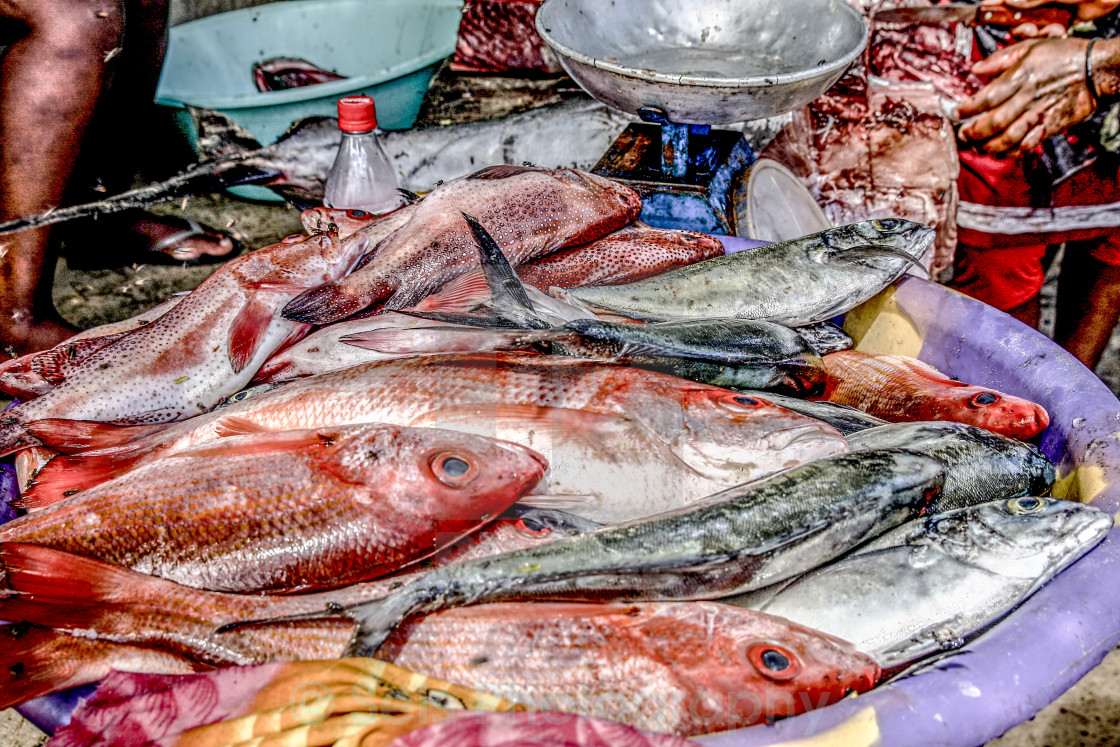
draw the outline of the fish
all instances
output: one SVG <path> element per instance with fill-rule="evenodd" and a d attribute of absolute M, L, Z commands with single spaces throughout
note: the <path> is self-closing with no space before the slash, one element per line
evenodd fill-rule
<path fill-rule="evenodd" d="M 828 354 L 823 358 L 828 375 L 828 382 L 824 396 L 828 401 L 849 405 L 891 422 L 946 420 L 974 425 L 1004 436 L 1026 440 L 1035 436 L 1049 425 L 1049 416 L 1042 406 L 1023 398 L 989 388 L 971 385 L 952 379 L 926 363 L 908 356 L 875 354 L 851 350 Z"/>
<path fill-rule="evenodd" d="M 803 573 L 920 514 L 944 480 L 944 468 L 938 461 L 918 454 L 889 449 L 817 460 L 717 494 L 685 508 L 534 548 L 436 569 L 380 600 L 345 608 L 340 613 L 356 621 L 359 631 L 348 653 L 364 652 L 372 655 L 406 616 L 487 602 L 546 600 L 579 601 L 689 601 L 722 597 L 767 586 Z"/>
<path fill-rule="evenodd" d="M 517 273 L 522 282 L 547 292 L 550 287 L 570 288 L 592 285 L 613 285 L 634 282 L 666 271 L 723 255 L 724 247 L 717 238 L 696 232 L 654 228 L 640 221 L 635 222 L 588 244 L 570 247 L 518 265 Z"/>
<path fill-rule="evenodd" d="M 928 655 L 960 647 L 966 639 L 1002 617 L 1058 573 L 1101 541 L 1113 526 L 1112 516 L 1092 506 L 1056 499 L 1028 496 L 995 501 L 916 519 L 886 533 L 859 550 L 789 582 L 726 601 L 779 616 L 848 640 L 873 657 L 884 670 L 895 671 Z"/>
<path fill-rule="evenodd" d="M 523 447 L 472 435 L 439 430 L 367 425 L 268 433 L 223 439 L 172 455 L 0 526 L 0 542 L 28 542 L 111 562 L 197 588 L 233 592 L 286 592 L 337 587 L 390 573 L 446 547 L 499 515 L 540 480 L 547 465 L 540 456 Z"/>
<path fill-rule="evenodd" d="M 254 82 L 258 91 L 265 92 L 297 88 L 345 79 L 346 77 L 320 67 L 301 58 L 289 57 L 275 57 L 252 64 L 252 71 Z"/>
<path fill-rule="evenodd" d="M 916 263 L 933 242 L 934 230 L 902 219 L 883 219 L 850 224 L 800 238 L 710 259 L 626 285 L 584 287 L 549 292 L 595 310 L 601 309 L 646 322 L 714 318 L 759 319 L 795 327 L 828 320 L 871 298 L 900 276 L 910 266 Z"/>
<path fill-rule="evenodd" d="M 388 311 L 410 307 L 433 291 L 476 265 L 471 234 L 458 211 L 469 211 L 491 226 L 511 262 L 518 263 L 573 244 L 585 243 L 624 226 L 641 212 L 641 198 L 630 188 L 592 174 L 565 169 L 553 170 L 526 167 L 492 166 L 436 188 L 418 205 L 410 221 L 374 248 L 374 258 L 351 275 L 309 290 L 289 302 L 282 314 L 291 321 L 324 324 L 349 316 L 376 303 Z"/>
<path fill-rule="evenodd" d="M 763 321 L 731 319 L 713 319 L 647 324 L 620 323 L 582 318 L 554 328 L 538 316 L 525 287 L 488 231 L 472 216 L 463 213 L 480 251 L 481 269 L 491 294 L 486 310 L 503 322 L 523 329 L 494 335 L 505 342 L 490 344 L 494 348 L 522 348 L 543 343 L 550 352 L 641 367 L 716 386 L 763 389 L 774 388 L 795 392 L 820 393 L 826 384 L 823 363 L 802 337 L 790 327 Z M 385 351 L 387 337 L 395 341 L 412 335 L 412 330 L 399 327 L 363 334 L 362 345 Z M 413 310 L 408 313 L 427 319 L 470 321 L 469 317 Z"/>
<path fill-rule="evenodd" d="M 870 415 L 854 407 L 826 401 L 813 401 L 785 395 L 771 391 L 763 392 L 745 389 L 738 391 L 748 396 L 762 396 L 779 406 L 825 422 L 846 436 L 864 430 L 888 424 L 888 421 Z"/>
<path fill-rule="evenodd" d="M 42 626 L 103 641 L 155 648 L 210 666 L 229 666 L 287 660 L 334 659 L 342 656 L 354 634 L 353 622 L 338 618 L 307 620 L 296 624 L 256 625 L 221 634 L 215 632 L 218 625 L 265 616 L 281 616 L 329 610 L 380 597 L 433 568 L 465 560 L 544 544 L 562 537 L 573 536 L 594 525 L 558 511 L 524 509 L 522 518 L 503 516 L 410 569 L 380 579 L 315 593 L 272 595 L 236 594 L 200 590 L 116 565 L 37 545 L 0 542 L 0 564 L 7 593 L 0 595 L 0 611 L 4 618 Z"/>
<path fill-rule="evenodd" d="M 558 407 L 629 418 L 669 445 L 675 455 L 697 469 L 724 471 L 739 465 L 770 471 L 848 450 L 846 440 L 826 424 L 772 405 L 769 401 L 649 371 L 568 357 L 505 352 L 498 353 L 440 354 L 369 362 L 345 369 L 296 380 L 210 413 L 177 424 L 126 427 L 61 420 L 32 422 L 30 434 L 61 454 L 45 466 L 23 498 L 32 505 L 51 502 L 67 491 L 85 489 L 150 460 L 223 435 L 372 422 L 409 424 L 448 408 L 456 415 L 473 406 L 516 405 L 547 408 Z"/>
<path fill-rule="evenodd" d="M 273 351 L 305 336 L 310 327 L 280 318 L 277 312 L 304 289 L 346 273 L 370 244 L 357 235 L 341 242 L 329 232 L 290 243 L 281 242 L 228 261 L 172 309 L 155 320 L 95 352 L 55 388 L 0 415 L 0 455 L 36 444 L 25 429 L 28 423 L 45 417 L 127 424 L 171 422 L 203 413 L 221 399 L 243 388 Z"/>
<path fill-rule="evenodd" d="M 206 670 L 205 666 L 176 655 L 150 648 L 131 646 L 90 639 L 23 624 L 0 625 L 0 670 L 4 686 L 0 690 L 0 708 L 10 708 L 37 697 L 98 681 L 113 671 L 152 673 L 186 674 Z"/>
<path fill-rule="evenodd" d="M 88 358 L 94 353 L 133 330 L 150 324 L 183 300 L 188 293 L 175 295 L 150 309 L 127 319 L 95 327 L 78 333 L 52 348 L 27 354 L 0 364 L 0 390 L 21 401 L 26 401 L 42 395 L 62 382 Z"/>
<path fill-rule="evenodd" d="M 521 443 L 546 458 L 549 467 L 541 481 L 518 502 L 522 505 L 559 509 L 602 524 L 618 524 L 686 506 L 716 492 L 767 475 L 783 467 L 833 453 L 834 441 L 814 441 L 811 432 L 784 443 L 776 438 L 772 453 L 752 462 L 743 457 L 723 461 L 692 458 L 693 453 L 675 448 L 671 441 L 628 417 L 563 408 L 548 408 L 499 404 L 444 408 L 413 422 L 418 425 L 445 428 Z M 759 450 L 748 443 L 743 449 Z"/>
<path fill-rule="evenodd" d="M 939 513 L 993 500 L 1007 500 L 1020 497 L 1044 495 L 1049 491 L 1056 477 L 1054 465 L 1036 446 L 1011 438 L 1003 437 L 978 427 L 954 422 L 934 421 L 890 424 L 858 432 L 847 437 L 853 452 L 879 448 L 901 448 L 919 452 L 937 459 L 946 466 L 946 478 L 941 495 L 933 500 L 929 508 L 930 513 Z"/>
<path fill-rule="evenodd" d="M 661 733 L 690 736 L 744 727 L 830 705 L 851 693 L 867 692 L 878 680 L 880 672 L 874 661 L 847 642 L 771 616 L 713 602 L 606 604 L 507 602 L 447 610 L 412 619 L 399 626 L 379 649 L 377 657 L 423 674 L 492 693 L 535 710 L 574 713 L 602 718 Z"/>
<path fill-rule="evenodd" d="M 326 179 L 342 138 L 337 118 L 316 116 L 297 120 L 276 143 L 264 146 L 225 115 L 215 110 L 187 107 L 198 131 L 198 147 L 205 159 L 168 179 L 86 204 L 58 208 L 0 223 L 0 234 L 77 219 L 149 206 L 194 195 L 207 194 L 240 184 L 257 184 L 269 187 L 289 201 L 308 208 L 323 202 Z M 521 165 L 528 162 L 555 168 L 591 169 L 633 118 L 586 97 L 509 116 L 472 123 L 384 132 L 378 136 L 404 188 L 417 192 L 428 191 L 441 182 L 457 178 L 476 170 L 478 163 Z"/>

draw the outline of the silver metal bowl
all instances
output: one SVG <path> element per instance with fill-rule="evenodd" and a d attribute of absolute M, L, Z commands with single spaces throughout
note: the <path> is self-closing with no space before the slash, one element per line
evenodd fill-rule
<path fill-rule="evenodd" d="M 867 45 L 868 29 L 862 16 L 842 0 L 546 0 L 537 12 L 536 27 L 543 39 L 555 51 L 568 74 L 593 97 L 612 107 L 634 114 L 644 105 L 664 108 L 670 120 L 677 123 L 722 124 L 758 119 L 790 111 L 816 98 L 836 81 Z"/>

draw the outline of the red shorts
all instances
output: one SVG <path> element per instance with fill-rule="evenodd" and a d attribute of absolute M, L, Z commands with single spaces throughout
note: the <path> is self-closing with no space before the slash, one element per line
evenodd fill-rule
<path fill-rule="evenodd" d="M 1115 173 L 1105 176 L 1093 166 L 1078 172 L 1053 189 L 1051 208 L 1031 208 L 1029 189 L 1020 159 L 1001 159 L 971 151 L 961 150 L 961 169 L 958 184 L 961 206 L 958 216 L 958 245 L 955 258 L 955 275 L 949 286 L 1002 310 L 1014 308 L 1036 296 L 1044 283 L 1042 260 L 1048 245 L 1079 241 L 1100 242 L 1090 250 L 1093 257 L 1106 264 L 1120 267 L 1120 181 Z"/>

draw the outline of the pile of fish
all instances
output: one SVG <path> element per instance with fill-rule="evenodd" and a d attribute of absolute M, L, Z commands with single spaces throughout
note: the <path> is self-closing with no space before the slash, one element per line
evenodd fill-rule
<path fill-rule="evenodd" d="M 0 707 L 101 678 L 111 669 L 165 674 L 271 662 L 370 655 L 534 709 L 568 711 L 680 737 L 742 727 L 828 705 L 978 634 L 1103 538 L 1112 518 L 1090 506 L 1047 498 L 1055 468 L 1029 440 L 1048 426 L 1045 409 L 1020 397 L 952 380 L 919 361 L 850 350 L 852 340 L 828 320 L 875 296 L 921 258 L 933 239 L 932 229 L 902 220 L 872 220 L 729 256 L 711 236 L 650 228 L 637 221 L 641 200 L 626 187 L 580 171 L 500 166 L 454 180 L 384 217 L 318 207 L 303 214 L 307 232 L 230 261 L 194 291 L 142 315 L 0 366 L 0 388 L 23 400 L 0 418 L 0 452 L 15 453 L 23 515 L 0 527 L 0 619 L 7 620 L 0 661 L 10 674 Z"/>

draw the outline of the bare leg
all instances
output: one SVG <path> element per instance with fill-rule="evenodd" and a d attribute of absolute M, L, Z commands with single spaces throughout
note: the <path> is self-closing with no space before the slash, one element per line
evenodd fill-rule
<path fill-rule="evenodd" d="M 1120 267 L 1109 265 L 1090 256 L 1093 242 L 1067 243 L 1059 278 L 1055 340 L 1088 367 L 1093 370 L 1099 362 L 1120 317 Z"/>
<path fill-rule="evenodd" d="M 106 56 L 119 45 L 122 27 L 122 6 L 117 0 L 0 0 L 0 17 L 24 32 L 9 47 L 0 65 L 0 220 L 37 213 L 60 204 L 75 165 L 75 159 L 107 76 Z M 59 318 L 50 298 L 55 258 L 48 246 L 48 228 L 9 235 L 0 240 L 0 345 L 21 354 L 53 345 L 74 332 Z"/>

